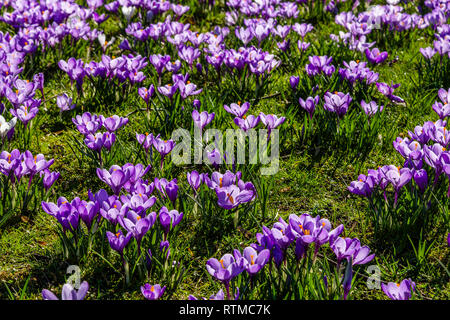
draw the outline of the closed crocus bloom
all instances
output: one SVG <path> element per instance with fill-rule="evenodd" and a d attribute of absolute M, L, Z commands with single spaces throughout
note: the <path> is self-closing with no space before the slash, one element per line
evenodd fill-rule
<path fill-rule="evenodd" d="M 62 293 L 61 300 L 83 300 L 85 297 L 89 288 L 88 282 L 84 281 L 80 284 L 80 285 L 78 290 L 74 289 L 71 284 L 64 284 L 63 288 L 62 289 Z M 52 292 L 46 289 L 45 288 L 42 292 L 42 296 L 44 300 L 60 300 Z"/>
<path fill-rule="evenodd" d="M 141 286 L 141 292 L 146 299 L 151 300 L 156 300 L 160 298 L 163 295 L 166 288 L 166 286 L 162 287 L 158 284 L 154 285 L 150 285 L 148 283 L 143 286 Z"/>
<path fill-rule="evenodd" d="M 383 291 L 390 299 L 395 300 L 407 300 L 411 299 L 412 291 L 415 291 L 415 283 L 410 279 L 405 279 L 400 283 L 396 283 L 390 282 L 386 284 L 382 283 L 381 287 Z"/>
<path fill-rule="evenodd" d="M 204 111 L 200 113 L 195 109 L 192 112 L 192 117 L 195 125 L 202 130 L 207 125 L 214 119 L 215 115 L 215 113 L 210 113 L 210 114 L 206 111 Z"/>
<path fill-rule="evenodd" d="M 319 96 L 315 96 L 314 98 L 312 97 L 308 97 L 306 100 L 306 101 L 301 98 L 299 98 L 299 102 L 301 107 L 307 111 L 311 119 L 312 119 L 315 109 L 315 108 L 319 101 Z"/>
<path fill-rule="evenodd" d="M 220 152 L 218 149 L 214 148 L 214 149 L 207 153 L 207 157 L 210 163 L 217 169 L 218 169 L 220 163 L 221 165 L 222 161 L 222 157 Z"/>
<path fill-rule="evenodd" d="M 418 170 L 414 170 L 414 174 L 413 177 L 415 182 L 419 188 L 419 190 L 423 193 L 428 185 L 428 177 L 427 172 L 425 169 L 422 169 Z"/>
<path fill-rule="evenodd" d="M 291 88 L 295 90 L 296 89 L 297 89 L 299 82 L 300 77 L 298 76 L 291 76 L 289 80 Z"/>
<path fill-rule="evenodd" d="M 344 276 L 343 283 L 344 294 L 343 299 L 346 300 L 349 293 L 351 289 L 351 285 L 353 276 L 353 271 L 352 266 L 353 264 L 351 260 L 353 259 L 351 257 L 350 260 L 347 265 L 346 268 Z"/>
<path fill-rule="evenodd" d="M 122 254 L 125 247 L 128 243 L 132 236 L 130 232 L 125 237 L 120 229 L 117 233 L 113 233 L 109 231 L 106 232 L 107 238 L 112 249 Z"/>
<path fill-rule="evenodd" d="M 249 102 L 245 102 L 241 105 L 240 101 L 237 103 L 231 103 L 230 106 L 226 105 L 224 105 L 224 109 L 229 113 L 235 115 L 236 117 L 243 118 L 243 117 L 248 110 L 250 106 L 250 104 Z"/>
<path fill-rule="evenodd" d="M 434 184 L 436 184 L 443 170 L 441 161 L 441 157 L 442 153 L 447 150 L 441 144 L 437 143 L 435 143 L 435 144 L 431 146 L 425 145 L 423 146 L 424 156 L 425 162 L 430 166 L 435 169 L 435 179 Z"/>
<path fill-rule="evenodd" d="M 54 183 L 60 176 L 60 173 L 58 172 L 50 172 L 48 169 L 44 169 L 44 170 L 40 172 L 40 176 L 44 175 L 43 182 L 44 187 L 46 191 L 48 191 Z"/>
<path fill-rule="evenodd" d="M 194 171 L 190 172 L 187 173 L 187 180 L 192 189 L 196 192 L 200 186 L 203 181 L 203 174 L 199 174 L 195 169 Z"/>

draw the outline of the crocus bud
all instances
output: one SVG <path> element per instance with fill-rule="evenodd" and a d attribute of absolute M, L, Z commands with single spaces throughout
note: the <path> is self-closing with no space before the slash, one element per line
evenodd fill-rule
<path fill-rule="evenodd" d="M 289 81 L 290 81 L 291 88 L 293 89 L 297 89 L 297 87 L 299 83 L 299 76 L 291 76 Z"/>

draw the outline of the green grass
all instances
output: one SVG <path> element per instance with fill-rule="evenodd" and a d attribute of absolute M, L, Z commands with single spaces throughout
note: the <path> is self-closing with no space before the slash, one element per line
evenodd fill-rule
<path fill-rule="evenodd" d="M 243 248 L 256 240 L 254 235 L 261 230 L 261 225 L 271 225 L 280 217 L 287 218 L 289 214 L 306 212 L 328 218 L 335 225 L 344 223 L 346 237 L 357 237 L 376 254 L 375 263 L 380 267 L 383 281 L 399 281 L 410 276 L 416 283 L 419 296 L 424 299 L 450 299 L 450 284 L 449 279 L 450 251 L 446 243 L 447 226 L 436 211 L 436 222 L 422 234 L 410 234 L 411 241 L 404 242 L 403 250 L 397 251 L 396 234 L 385 234 L 383 240 L 366 218 L 370 214 L 366 200 L 352 195 L 346 190 L 349 184 L 368 169 L 388 164 L 402 165 L 402 159 L 392 147 L 392 140 L 426 121 L 437 119 L 431 108 L 440 87 L 449 88 L 450 78 L 424 85 L 417 72 L 417 65 L 421 58 L 419 47 L 432 43 L 432 35 L 426 30 L 418 33 L 398 35 L 403 41 L 378 48 L 389 50 L 389 60 L 398 55 L 399 61 L 392 65 L 385 63 L 372 69 L 380 73 L 380 81 L 402 83 L 396 93 L 406 100 L 405 105 L 389 104 L 385 106 L 385 117 L 375 142 L 366 153 L 354 155 L 340 151 L 331 138 L 330 144 L 312 145 L 297 140 L 303 124 L 303 113 L 289 118 L 283 130 L 280 169 L 276 175 L 266 178 L 274 181 L 267 205 L 267 217 L 256 223 L 249 218 L 239 228 L 215 234 L 199 228 L 200 218 L 187 211 L 178 231 L 180 257 L 188 268 L 186 277 L 173 294 L 171 299 L 186 299 L 190 293 L 197 297 L 210 295 L 221 287 L 210 279 L 205 267 L 207 259 L 220 256 L 238 247 Z M 58 223 L 39 208 L 28 217 L 18 213 L 0 232 L 0 299 L 40 299 L 40 290 L 47 288 L 59 294 L 66 277 L 66 269 L 70 262 L 62 260 L 61 245 L 56 231 Z M 76 150 L 72 137 L 81 138 L 71 121 L 73 115 L 88 111 L 109 116 L 115 114 L 125 116 L 143 104 L 134 87 L 126 99 L 104 101 L 103 96 L 92 96 L 92 89 L 85 85 L 85 98 L 78 99 L 75 111 L 60 115 L 54 98 L 45 102 L 46 111 L 41 107 L 36 119 L 40 124 L 34 131 L 29 149 L 35 154 L 40 153 L 55 160 L 52 170 L 59 171 L 62 175 L 52 190 L 48 201 L 55 201 L 58 196 L 87 198 L 87 189 L 94 191 L 106 187 L 96 176 L 94 166 Z M 82 279 L 88 280 L 90 287 L 88 299 L 143 299 L 140 290 L 141 282 L 133 280 L 129 287 L 124 286 L 122 276 L 98 255 L 93 254 L 82 264 Z M 260 100 L 250 108 L 253 115 L 261 111 L 282 115 L 301 107 L 290 100 L 289 76 L 294 75 L 305 77 L 304 67 L 307 60 L 304 56 L 302 62 L 294 65 L 287 61 L 271 75 L 272 81 L 265 95 L 282 94 Z M 64 91 L 72 92 L 68 78 L 57 66 L 58 58 L 67 59 L 71 54 L 59 57 L 55 50 L 50 50 L 40 59 L 27 60 L 26 69 L 29 79 L 34 73 L 45 71 L 45 97 L 53 97 Z M 239 93 L 235 93 L 235 83 L 229 77 L 221 85 L 193 80 L 198 85 L 205 88 L 203 106 L 210 97 L 217 107 L 205 106 L 210 111 L 215 111 L 225 103 L 255 98 L 252 89 Z M 118 135 L 123 154 L 117 155 L 107 167 L 114 163 L 124 164 L 135 139 L 135 132 L 144 132 L 144 114 L 138 112 L 129 116 L 130 122 Z M 331 15 L 326 15 L 326 22 L 315 26 L 313 33 L 308 36 L 313 45 L 308 54 L 317 51 L 331 56 L 335 50 L 328 37 L 331 32 L 336 33 L 341 28 L 333 23 Z M 223 14 L 216 8 L 216 15 L 203 15 L 196 9 L 196 17 L 188 18 L 194 30 L 207 30 L 223 21 Z M 352 291 L 353 299 L 388 299 L 381 290 L 368 290 L 362 275 Z M 176 178 L 186 186 L 185 173 L 194 166 L 172 167 L 166 178 Z M 362 58 L 349 51 L 332 63 L 338 68 L 342 61 Z M 123 29 L 113 27 L 114 23 L 107 23 L 104 31 L 109 35 L 123 34 Z M 77 43 L 71 50 L 78 53 L 77 58 L 86 58 L 85 44 Z M 116 268 L 120 267 L 119 255 L 112 255 L 108 258 Z M 100 61 L 98 46 L 90 54 L 90 59 Z M 119 54 L 117 43 L 106 52 L 110 55 Z M 359 274 L 368 276 L 362 267 Z M 12 150 L 16 145 L 14 141 L 8 150 Z M 70 45 L 67 39 L 63 47 Z"/>

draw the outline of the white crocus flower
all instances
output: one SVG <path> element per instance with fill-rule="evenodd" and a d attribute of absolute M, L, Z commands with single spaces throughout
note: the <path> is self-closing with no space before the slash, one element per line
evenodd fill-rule
<path fill-rule="evenodd" d="M 121 9 L 121 10 L 128 22 L 129 23 L 132 17 L 136 11 L 136 8 L 133 6 L 127 7 L 129 6 L 123 6 Z"/>
<path fill-rule="evenodd" d="M 12 118 L 9 122 L 6 121 L 3 116 L 0 115 L 0 137 L 3 139 L 12 128 L 14 128 L 17 122 L 17 118 L 16 117 Z"/>
<path fill-rule="evenodd" d="M 106 37 L 104 33 L 100 33 L 97 38 L 100 44 L 104 51 L 107 47 L 108 47 L 114 43 L 115 39 L 115 37 L 112 37 L 110 41 L 106 41 Z"/>

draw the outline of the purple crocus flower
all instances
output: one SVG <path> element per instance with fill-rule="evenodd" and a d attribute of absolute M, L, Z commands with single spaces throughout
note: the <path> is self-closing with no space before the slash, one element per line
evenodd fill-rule
<path fill-rule="evenodd" d="M 358 247 L 359 241 L 354 241 L 358 239 L 356 239 L 337 237 L 336 237 L 332 243 L 329 244 L 331 248 L 335 254 L 337 259 L 337 264 L 339 268 L 340 263 L 343 259 L 347 259 L 353 256 L 355 252 L 355 250 L 359 248 Z"/>
<path fill-rule="evenodd" d="M 402 103 L 405 101 L 401 98 L 393 94 L 394 90 L 400 86 L 400 84 L 395 84 L 394 86 L 393 81 L 390 86 L 388 84 L 381 82 L 377 82 L 376 84 L 378 91 L 384 95 L 392 101 L 400 103 Z"/>
<path fill-rule="evenodd" d="M 206 268 L 209 274 L 224 284 L 226 288 L 228 298 L 230 297 L 229 290 L 229 282 L 235 277 L 245 270 L 245 259 L 242 257 L 236 260 L 233 255 L 226 253 L 219 261 L 215 258 L 210 258 L 206 263 Z"/>
<path fill-rule="evenodd" d="M 180 95 L 182 99 L 185 99 L 189 97 L 190 96 L 192 96 L 200 94 L 203 90 L 204 89 L 197 89 L 197 85 L 194 84 L 189 81 L 188 80 L 185 84 L 183 81 L 179 81 L 178 84 L 177 84 L 180 91 Z"/>
<path fill-rule="evenodd" d="M 61 225 L 65 233 L 68 229 L 73 233 L 78 228 L 79 222 L 79 213 L 77 209 L 80 199 L 76 197 L 70 204 L 65 197 L 60 197 L 57 202 L 57 204 L 50 202 L 49 203 L 42 201 L 41 204 L 43 211 L 51 215 L 56 218 Z"/>
<path fill-rule="evenodd" d="M 164 231 L 164 240 L 166 240 L 168 234 L 171 228 L 173 228 L 177 225 L 179 224 L 183 217 L 183 213 L 176 210 L 171 210 L 169 211 L 165 206 L 160 209 L 159 214 L 159 220 Z"/>
<path fill-rule="evenodd" d="M 180 58 L 188 63 L 191 68 L 195 60 L 199 58 L 201 53 L 199 52 L 201 51 L 196 48 L 195 48 L 188 46 L 180 46 L 182 47 L 178 49 L 178 54 Z"/>
<path fill-rule="evenodd" d="M 194 191 L 196 193 L 198 189 L 203 181 L 203 174 L 199 174 L 195 169 L 194 171 L 190 172 L 187 173 L 187 180 L 189 184 Z"/>
<path fill-rule="evenodd" d="M 234 184 L 227 187 L 220 187 L 215 189 L 218 199 L 218 205 L 226 210 L 230 210 L 236 207 L 242 203 L 250 202 L 255 198 L 256 194 L 255 190 L 252 184 L 239 184 L 238 182 L 238 186 L 234 185 Z"/>
<path fill-rule="evenodd" d="M 141 286 L 141 292 L 146 299 L 151 300 L 156 300 L 160 298 L 163 295 L 166 288 L 166 286 L 162 287 L 158 284 L 154 285 L 151 285 L 147 283 L 143 286 Z"/>
<path fill-rule="evenodd" d="M 163 140 L 157 137 L 155 137 L 153 141 L 153 145 L 156 150 L 160 153 L 161 157 L 161 168 L 162 168 L 165 156 L 171 152 L 175 145 L 175 143 L 172 139 L 168 140 Z"/>
<path fill-rule="evenodd" d="M 383 105 L 379 106 L 377 104 L 375 101 L 371 101 L 368 103 L 366 103 L 363 99 L 361 102 L 361 106 L 363 109 L 366 115 L 370 117 L 375 115 L 377 112 L 381 112 L 382 111 L 384 106 Z"/>
<path fill-rule="evenodd" d="M 414 174 L 413 177 L 415 182 L 419 188 L 419 190 L 423 193 L 428 185 L 428 175 L 426 170 L 425 169 L 422 169 L 418 170 L 414 170 Z"/>
<path fill-rule="evenodd" d="M 147 108 L 148 110 L 150 98 L 154 95 L 155 91 L 154 85 L 152 83 L 149 87 L 149 88 L 142 87 L 138 89 L 138 93 L 140 97 L 144 100 L 147 105 Z"/>
<path fill-rule="evenodd" d="M 112 249 L 116 251 L 122 255 L 125 247 L 128 243 L 132 236 L 132 233 L 129 232 L 125 237 L 120 229 L 116 234 L 113 233 L 109 231 L 106 232 L 107 237 L 110 245 Z"/>
<path fill-rule="evenodd" d="M 260 115 L 256 116 L 252 115 L 245 116 L 247 115 L 243 115 L 242 118 L 238 117 L 234 118 L 234 123 L 238 126 L 245 132 L 257 126 L 261 119 Z M 270 135 L 267 136 L 270 137 Z"/>
<path fill-rule="evenodd" d="M 411 181 L 413 175 L 412 174 L 411 170 L 408 168 L 402 168 L 393 166 L 389 166 L 387 171 L 384 172 L 386 178 L 393 186 L 395 191 L 395 195 L 394 206 L 396 205 L 399 191 L 403 186 Z"/>
<path fill-rule="evenodd" d="M 119 216 L 118 221 L 121 226 L 128 232 L 131 232 L 133 236 L 136 240 L 138 244 L 138 253 L 140 256 L 140 244 L 144 236 L 153 225 L 156 219 L 156 212 L 152 212 L 146 216 L 143 217 L 132 210 L 130 210 L 126 213 L 125 217 Z"/>
<path fill-rule="evenodd" d="M 278 116 L 272 114 L 266 115 L 262 112 L 260 112 L 259 116 L 261 120 L 261 122 L 265 125 L 268 130 L 268 139 L 270 139 L 270 135 L 272 130 L 276 128 L 280 125 L 284 123 L 286 119 L 285 117 L 279 117 L 278 119 Z"/>
<path fill-rule="evenodd" d="M 78 115 L 74 118 L 72 118 L 72 122 L 76 125 L 78 131 L 84 135 L 93 134 L 95 134 L 98 129 L 102 126 L 102 121 L 100 117 L 96 115 L 92 115 L 88 112 L 87 112 L 82 115 Z"/>
<path fill-rule="evenodd" d="M 30 151 L 26 150 L 24 154 L 24 161 L 27 171 L 30 175 L 32 177 L 36 174 L 46 169 L 51 166 L 54 162 L 54 159 L 48 160 L 50 161 L 46 161 L 44 156 L 43 154 L 39 154 L 35 156 L 32 155 Z"/>
<path fill-rule="evenodd" d="M 386 284 L 382 283 L 381 287 L 383 291 L 390 299 L 395 300 L 407 300 L 411 299 L 412 291 L 414 291 L 416 286 L 414 282 L 410 279 L 405 279 L 400 283 L 396 283 L 390 282 Z"/>
<path fill-rule="evenodd" d="M 291 76 L 289 80 L 291 88 L 295 90 L 296 89 L 297 89 L 299 83 L 300 77 L 298 76 Z"/>
<path fill-rule="evenodd" d="M 330 92 L 326 92 L 324 96 L 324 108 L 329 111 L 335 113 L 341 118 L 346 114 L 350 103 L 351 103 L 352 99 L 349 93 L 345 94 L 341 92 L 335 92 L 334 94 Z"/>
<path fill-rule="evenodd" d="M 155 178 L 155 186 L 160 192 L 163 196 L 164 197 L 168 197 L 171 202 L 172 200 L 172 203 L 175 203 L 178 193 L 178 189 L 179 189 L 176 178 L 170 181 L 170 182 L 166 180 L 168 179 L 163 178 L 161 179 Z"/>
<path fill-rule="evenodd" d="M 450 104 L 448 103 L 444 104 L 436 101 L 432 106 L 432 109 L 437 113 L 440 118 L 440 119 L 444 119 L 449 116 L 450 116 Z"/>
<path fill-rule="evenodd" d="M 238 250 L 234 250 L 234 256 L 236 260 L 239 260 L 242 256 L 245 260 L 244 265 L 246 270 L 250 276 L 253 276 L 259 272 L 265 265 L 269 261 L 270 255 L 270 249 L 264 249 L 258 253 L 253 247 L 246 247 L 243 251 L 243 256 Z"/>
<path fill-rule="evenodd" d="M 178 85 L 174 85 L 168 84 L 167 85 L 159 87 L 157 89 L 159 93 L 169 98 L 170 99 L 172 99 L 174 95 L 177 91 L 178 89 Z"/>
<path fill-rule="evenodd" d="M 315 108 L 319 101 L 319 97 L 318 95 L 313 98 L 314 97 L 308 97 L 306 100 L 306 101 L 301 98 L 299 98 L 299 102 L 301 107 L 307 111 L 310 117 L 310 119 L 312 119 L 315 109 Z"/>
<path fill-rule="evenodd" d="M 45 169 L 39 173 L 42 178 L 42 174 L 44 176 L 43 179 L 43 184 L 46 191 L 48 192 L 51 187 L 60 176 L 60 173 L 58 172 L 51 172 L 47 169 Z"/>
<path fill-rule="evenodd" d="M 387 59 L 388 55 L 388 53 L 386 52 L 379 52 L 381 51 L 377 48 L 373 48 L 371 51 L 368 47 L 365 51 L 365 54 L 369 62 L 373 64 L 377 64 L 381 63 Z"/>
<path fill-rule="evenodd" d="M 424 57 L 425 59 L 430 60 L 437 52 L 434 48 L 430 47 L 425 47 L 427 48 L 420 48 L 419 50 Z"/>
<path fill-rule="evenodd" d="M 370 197 L 373 191 L 375 183 L 374 178 L 371 176 L 366 176 L 362 174 L 358 176 L 358 180 L 354 181 L 352 181 L 348 188 L 349 191 L 354 194 L 359 195 L 366 197 Z"/>
<path fill-rule="evenodd" d="M 154 55 L 150 55 L 149 58 L 150 63 L 154 66 L 159 76 L 161 76 L 162 73 L 165 67 L 165 66 L 170 59 L 170 56 L 168 55 L 162 56 L 164 55 L 156 54 L 152 54 Z"/>
<path fill-rule="evenodd" d="M 62 293 L 61 300 L 83 300 L 85 297 L 89 288 L 88 282 L 84 281 L 80 284 L 80 285 L 78 290 L 74 289 L 71 284 L 64 284 L 63 288 L 62 289 Z M 53 293 L 45 288 L 42 292 L 42 296 L 44 300 L 59 300 L 54 293 Z"/>
<path fill-rule="evenodd" d="M 136 133 L 136 138 L 139 144 L 141 144 L 146 152 L 146 155 L 151 147 L 152 147 L 153 143 L 153 138 L 154 140 L 153 134 L 149 134 L 147 131 L 145 134 L 140 134 Z"/>
<path fill-rule="evenodd" d="M 245 102 L 241 105 L 240 101 L 237 103 L 231 103 L 230 106 L 226 105 L 224 105 L 224 109 L 229 113 L 235 115 L 236 117 L 243 118 L 243 117 L 248 110 L 250 106 L 250 104 L 249 102 Z"/>
<path fill-rule="evenodd" d="M 64 93 L 61 95 L 57 96 L 57 105 L 60 109 L 61 113 L 62 111 L 66 111 L 74 109 L 76 105 L 74 104 L 72 104 L 72 99 L 68 97 L 69 96 L 65 93 Z"/>
<path fill-rule="evenodd" d="M 110 117 L 106 118 L 105 117 L 101 115 L 100 118 L 104 127 L 111 133 L 116 131 L 128 123 L 128 118 L 124 117 L 121 117 L 117 115 L 114 115 Z"/>
<path fill-rule="evenodd" d="M 207 125 L 214 119 L 215 115 L 215 113 L 214 112 L 209 114 L 207 111 L 204 111 L 200 113 L 195 109 L 192 112 L 192 117 L 195 125 L 202 130 Z"/>
<path fill-rule="evenodd" d="M 119 165 L 113 165 L 109 170 L 97 168 L 96 172 L 99 179 L 106 183 L 106 184 L 110 186 L 115 195 L 119 195 L 120 192 L 123 186 L 127 183 L 130 178 L 131 171 L 128 169 L 123 170 Z"/>

